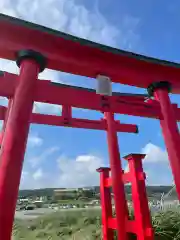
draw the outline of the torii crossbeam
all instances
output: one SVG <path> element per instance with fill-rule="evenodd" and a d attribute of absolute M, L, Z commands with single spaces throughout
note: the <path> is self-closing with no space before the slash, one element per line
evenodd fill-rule
<path fill-rule="evenodd" d="M 86 122 L 84 126 L 89 124 L 94 130 L 96 124 L 99 124 L 98 128 L 102 128 L 107 131 L 110 160 L 112 187 L 114 194 L 118 239 L 126 240 L 125 225 L 126 210 L 123 208 L 125 199 L 124 186 L 122 180 L 122 169 L 119 152 L 117 136 L 118 127 L 121 131 L 128 127 L 127 132 L 131 127 L 131 132 L 136 132 L 137 128 L 135 125 L 121 125 L 114 120 L 114 113 L 125 114 L 159 119 L 160 121 L 169 157 L 178 195 L 180 200 L 180 138 L 177 123 L 180 119 L 180 115 L 179 110 L 176 104 L 171 104 L 169 96 L 169 92 L 176 93 L 180 93 L 180 64 L 169 62 L 147 57 L 98 44 L 31 23 L 0 14 L 0 58 L 15 60 L 20 68 L 20 72 L 19 76 L 12 74 L 2 73 L 0 79 L 0 95 L 9 98 L 8 109 L 0 107 L 0 114 L 4 120 L 3 132 L 1 136 L 0 167 L 0 239 L 6 240 L 10 240 L 16 202 L 22 169 L 30 123 L 33 121 L 37 123 L 54 123 L 59 120 L 64 124 L 71 125 L 83 124 L 83 123 L 71 118 L 71 107 L 76 107 L 100 111 L 104 113 L 104 119 L 97 122 Z M 109 78 L 111 82 L 115 82 L 148 89 L 148 95 L 152 98 L 147 100 L 147 96 L 134 95 L 130 94 L 114 94 L 110 96 L 97 95 L 95 91 L 66 86 L 61 84 L 56 84 L 49 81 L 38 81 L 38 74 L 45 69 L 47 68 L 70 73 L 95 78 L 100 75 Z M 62 105 L 64 108 L 62 116 L 57 120 L 54 116 L 38 115 L 32 114 L 33 105 L 34 101 Z"/>

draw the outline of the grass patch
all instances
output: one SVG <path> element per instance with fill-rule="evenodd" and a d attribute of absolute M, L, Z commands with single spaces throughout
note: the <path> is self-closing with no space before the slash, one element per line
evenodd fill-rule
<path fill-rule="evenodd" d="M 100 217 L 101 213 L 100 209 L 94 209 L 89 210 L 73 211 L 66 211 L 54 213 L 46 216 L 40 217 L 36 219 L 23 221 L 17 220 L 15 221 L 13 231 L 14 239 L 17 240 L 23 239 L 30 240 L 54 240 L 58 239 L 67 240 L 90 240 L 101 239 L 101 219 Z M 155 240 L 169 240 L 171 239 L 176 240 L 180 240 L 180 212 L 170 211 L 166 211 L 164 212 L 160 212 L 152 216 L 152 220 L 155 231 Z"/>
<path fill-rule="evenodd" d="M 15 221 L 14 226 L 13 234 L 16 240 L 23 239 L 31 240 L 36 239 L 41 240 L 41 239 L 45 240 L 49 240 L 54 239 L 52 240 L 60 239 L 64 240 L 71 239 L 77 240 L 86 239 L 92 240 L 96 239 L 100 239 L 101 233 L 101 227 L 100 210 L 92 210 L 90 211 L 86 210 L 81 211 L 66 211 L 54 213 L 46 216 L 31 220 L 21 221 Z"/>

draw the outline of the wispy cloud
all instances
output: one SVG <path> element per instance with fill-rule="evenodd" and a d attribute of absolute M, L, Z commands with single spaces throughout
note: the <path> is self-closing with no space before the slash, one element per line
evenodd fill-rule
<path fill-rule="evenodd" d="M 57 115 L 61 115 L 62 107 L 61 105 L 50 104 L 38 102 L 36 102 L 34 103 L 33 112 L 35 113 L 48 114 Z"/>
<path fill-rule="evenodd" d="M 60 172 L 58 179 L 59 186 L 72 187 L 79 187 L 97 185 L 99 182 L 99 175 L 96 171 L 97 168 L 104 166 L 103 159 L 93 155 L 81 155 L 74 159 L 70 159 L 66 157 L 61 156 L 57 161 Z"/>
<path fill-rule="evenodd" d="M 64 0 L 59 1 L 57 0 L 48 0 L 41 2 L 37 0 L 28 1 L 20 0 L 11 0 L 7 1 L 3 0 L 1 2 L 1 12 L 10 15 L 33 22 L 52 28 L 66 32 L 81 37 L 106 44 L 111 45 L 116 45 L 116 37 L 118 36 L 119 30 L 115 27 L 108 23 L 105 17 L 102 16 L 102 14 L 86 9 L 83 5 L 78 4 L 73 0 L 68 1 Z"/>
<path fill-rule="evenodd" d="M 56 171 L 52 173 L 53 172 L 48 172 L 44 170 L 42 165 L 38 165 L 38 167 L 32 171 L 24 171 L 21 180 L 21 188 L 33 188 L 54 187 L 74 187 L 93 186 L 99 184 L 99 175 L 96 171 L 97 168 L 104 166 L 103 159 L 100 158 L 94 155 L 82 155 L 78 156 L 74 159 L 69 158 L 65 155 L 59 157 L 55 163 L 56 165 Z M 49 150 L 51 151 L 44 152 L 40 157 L 34 158 L 32 162 L 31 161 L 33 168 L 35 163 L 39 163 L 43 161 L 51 154 L 53 150 Z"/>
<path fill-rule="evenodd" d="M 44 161 L 54 153 L 58 151 L 59 149 L 59 147 L 51 147 L 47 149 L 38 156 L 33 157 L 29 159 L 28 160 L 28 161 L 30 164 L 32 168 L 36 168 L 42 164 L 43 164 Z"/>
<path fill-rule="evenodd" d="M 61 155 L 55 160 L 54 158 L 53 162 L 55 171 L 51 170 L 47 173 L 47 169 L 43 167 L 43 163 L 45 162 L 47 158 L 52 157 L 53 152 L 59 150 L 56 148 L 50 148 L 46 150 L 40 155 L 29 160 L 32 167 L 29 172 L 26 168 L 24 171 L 21 182 L 21 188 L 27 188 L 60 187 L 79 187 L 88 186 L 99 185 L 99 175 L 96 171 L 96 169 L 105 166 L 104 159 L 92 154 L 80 155 L 74 158 L 69 158 L 68 155 Z M 144 170 L 147 176 L 147 185 L 171 185 L 173 182 L 171 171 L 169 166 L 166 152 L 157 146 L 152 144 L 151 145 L 147 144 L 143 149 L 142 152 L 147 154 L 143 162 Z M 125 171 L 129 171 L 127 165 Z"/>
<path fill-rule="evenodd" d="M 158 146 L 155 145 L 151 143 L 149 143 L 143 148 L 142 152 L 146 154 L 147 154 L 144 160 L 146 162 L 154 163 L 163 162 L 167 162 L 168 160 L 168 156 L 166 151 L 162 149 Z"/>
<path fill-rule="evenodd" d="M 48 0 L 44 1 L 34 0 L 0 0 L 0 8 L 2 13 L 23 19 L 74 35 L 90 40 L 111 46 L 118 47 L 125 49 L 132 49 L 139 40 L 139 36 L 136 31 L 139 23 L 139 20 L 128 15 L 123 16 L 118 28 L 110 23 L 104 15 L 99 12 L 98 8 L 89 11 L 84 5 L 78 3 L 74 0 Z M 52 172 L 46 173 L 43 168 L 43 164 L 46 159 L 52 156 L 54 152 L 58 151 L 58 148 L 53 147 L 46 150 L 41 154 L 30 159 L 28 159 L 28 163 L 30 163 L 31 169 L 24 169 L 21 186 L 24 188 L 30 188 L 50 186 L 62 186 L 67 187 L 72 186 L 93 185 L 99 183 L 99 176 L 95 169 L 103 165 L 104 160 L 93 155 L 88 155 L 78 156 L 74 159 L 70 159 L 67 157 L 60 156 L 57 161 L 58 175 L 54 175 Z M 39 112 L 55 114 L 60 112 L 60 106 L 47 105 L 40 103 L 36 103 L 34 107 L 34 111 Z M 59 72 L 47 70 L 40 74 L 40 78 L 60 82 L 64 82 L 63 75 Z M 5 71 L 19 73 L 19 70 L 14 62 L 4 60 L 0 60 L 0 69 Z M 37 144 L 38 144 L 38 139 L 28 140 Z M 66 77 L 66 83 L 69 81 Z"/>
<path fill-rule="evenodd" d="M 44 1 L 34 0 L 1 0 L 0 7 L 2 13 L 26 20 L 36 23 L 58 30 L 68 33 L 90 40 L 112 46 L 117 46 L 121 48 L 132 49 L 133 44 L 138 42 L 139 36 L 136 32 L 137 25 L 139 20 L 128 15 L 124 16 L 119 24 L 120 27 L 118 28 L 113 25 L 109 23 L 105 16 L 100 13 L 97 6 L 91 11 L 81 4 L 77 4 L 75 0 L 60 0 L 48 0 Z M 63 82 L 63 77 L 61 77 L 61 73 L 54 71 L 50 70 L 46 70 L 40 74 L 40 79 L 47 79 L 58 82 Z M 5 60 L 0 60 L 0 69 L 5 71 L 19 73 L 19 70 L 14 62 L 9 61 Z M 46 104 L 46 111 L 50 111 L 48 112 L 51 113 L 57 110 L 57 107 L 48 107 Z M 39 103 L 38 108 L 42 108 L 42 111 L 45 110 L 45 106 Z"/>
<path fill-rule="evenodd" d="M 149 143 L 145 145 L 146 146 L 142 149 L 142 153 L 145 154 L 146 154 L 146 156 L 143 161 L 143 167 L 147 177 L 147 184 L 150 185 L 172 185 L 173 183 L 173 179 L 171 171 L 169 164 L 168 157 L 166 150 L 163 149 L 156 145 L 152 143 Z M 127 173 L 129 170 L 129 169 L 128 165 L 126 165 L 125 170 Z"/>
<path fill-rule="evenodd" d="M 28 141 L 28 145 L 31 147 L 37 147 L 38 145 L 38 147 L 42 146 L 43 142 L 43 139 L 42 138 L 37 135 L 39 134 L 31 134 L 30 136 L 29 134 Z"/>
<path fill-rule="evenodd" d="M 33 178 L 36 182 L 37 181 L 43 177 L 43 172 L 41 168 L 38 169 L 38 170 L 33 173 Z"/>

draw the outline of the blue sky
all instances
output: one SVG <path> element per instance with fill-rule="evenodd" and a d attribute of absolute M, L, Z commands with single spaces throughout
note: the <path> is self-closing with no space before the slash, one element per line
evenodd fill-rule
<path fill-rule="evenodd" d="M 108 0 L 97 0 L 93 1 L 85 0 L 47 0 L 41 2 L 37 0 L 1 0 L 0 7 L 0 12 L 10 15 L 69 33 L 91 40 L 112 46 L 150 56 L 178 62 L 180 61 L 180 52 L 179 48 L 180 36 L 179 26 L 180 18 L 179 12 L 180 6 L 180 1 L 157 1 L 153 0 L 145 2 L 141 0 L 114 0 L 113 2 Z M 21 188 L 58 187 L 72 187 L 98 184 L 100 178 L 96 173 L 95 169 L 101 166 L 109 164 L 106 138 L 106 133 L 99 131 L 32 125 L 31 127 L 21 182 Z M 147 184 L 172 184 L 172 176 L 168 164 L 168 160 L 161 134 L 161 130 L 158 121 L 128 116 L 119 115 L 115 117 L 125 123 L 138 124 L 140 131 L 138 135 L 125 133 L 118 133 L 121 156 L 134 152 L 146 152 L 147 156 L 144 162 L 144 166 L 148 177 Z M 58 72 L 45 70 L 39 77 L 73 85 L 95 88 L 95 80 Z M 43 113 L 56 114 L 60 114 L 61 110 L 60 106 L 49 106 L 44 104 L 36 103 L 34 107 L 34 111 Z M 103 115 L 93 111 L 85 111 L 74 109 L 73 115 L 80 118 L 99 119 Z M 113 84 L 113 90 L 116 91 L 135 93 L 146 93 L 146 89 L 141 89 L 125 86 L 118 84 Z M 0 60 L 0 69 L 12 72 L 19 73 L 16 65 L 12 62 Z M 179 103 L 180 96 L 172 96 L 173 102 Z M 6 104 L 5 100 L 1 99 L 1 104 Z M 123 165 L 126 169 L 126 164 L 124 161 Z"/>

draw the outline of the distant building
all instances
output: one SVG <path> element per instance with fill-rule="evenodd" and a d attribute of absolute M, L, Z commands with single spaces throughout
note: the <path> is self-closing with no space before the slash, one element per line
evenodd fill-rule
<path fill-rule="evenodd" d="M 35 201 L 31 204 L 33 204 L 38 208 L 39 208 L 43 207 L 43 203 L 44 205 L 43 201 L 40 200 L 38 201 L 39 200 Z"/>
<path fill-rule="evenodd" d="M 54 190 L 54 199 L 56 200 L 71 199 L 71 198 L 73 199 L 77 197 L 78 195 L 78 188 L 69 188 L 67 189 L 58 189 Z"/>
<path fill-rule="evenodd" d="M 25 204 L 27 204 L 29 201 L 29 199 L 18 199 L 17 203 L 18 201 L 19 205 L 20 203 Z"/>
<path fill-rule="evenodd" d="M 84 187 L 79 189 L 82 191 L 93 191 L 94 189 L 94 187 Z"/>
<path fill-rule="evenodd" d="M 49 199 L 48 198 L 47 196 L 39 196 L 41 197 L 37 197 L 36 200 L 36 201 L 40 201 L 45 202 Z"/>

